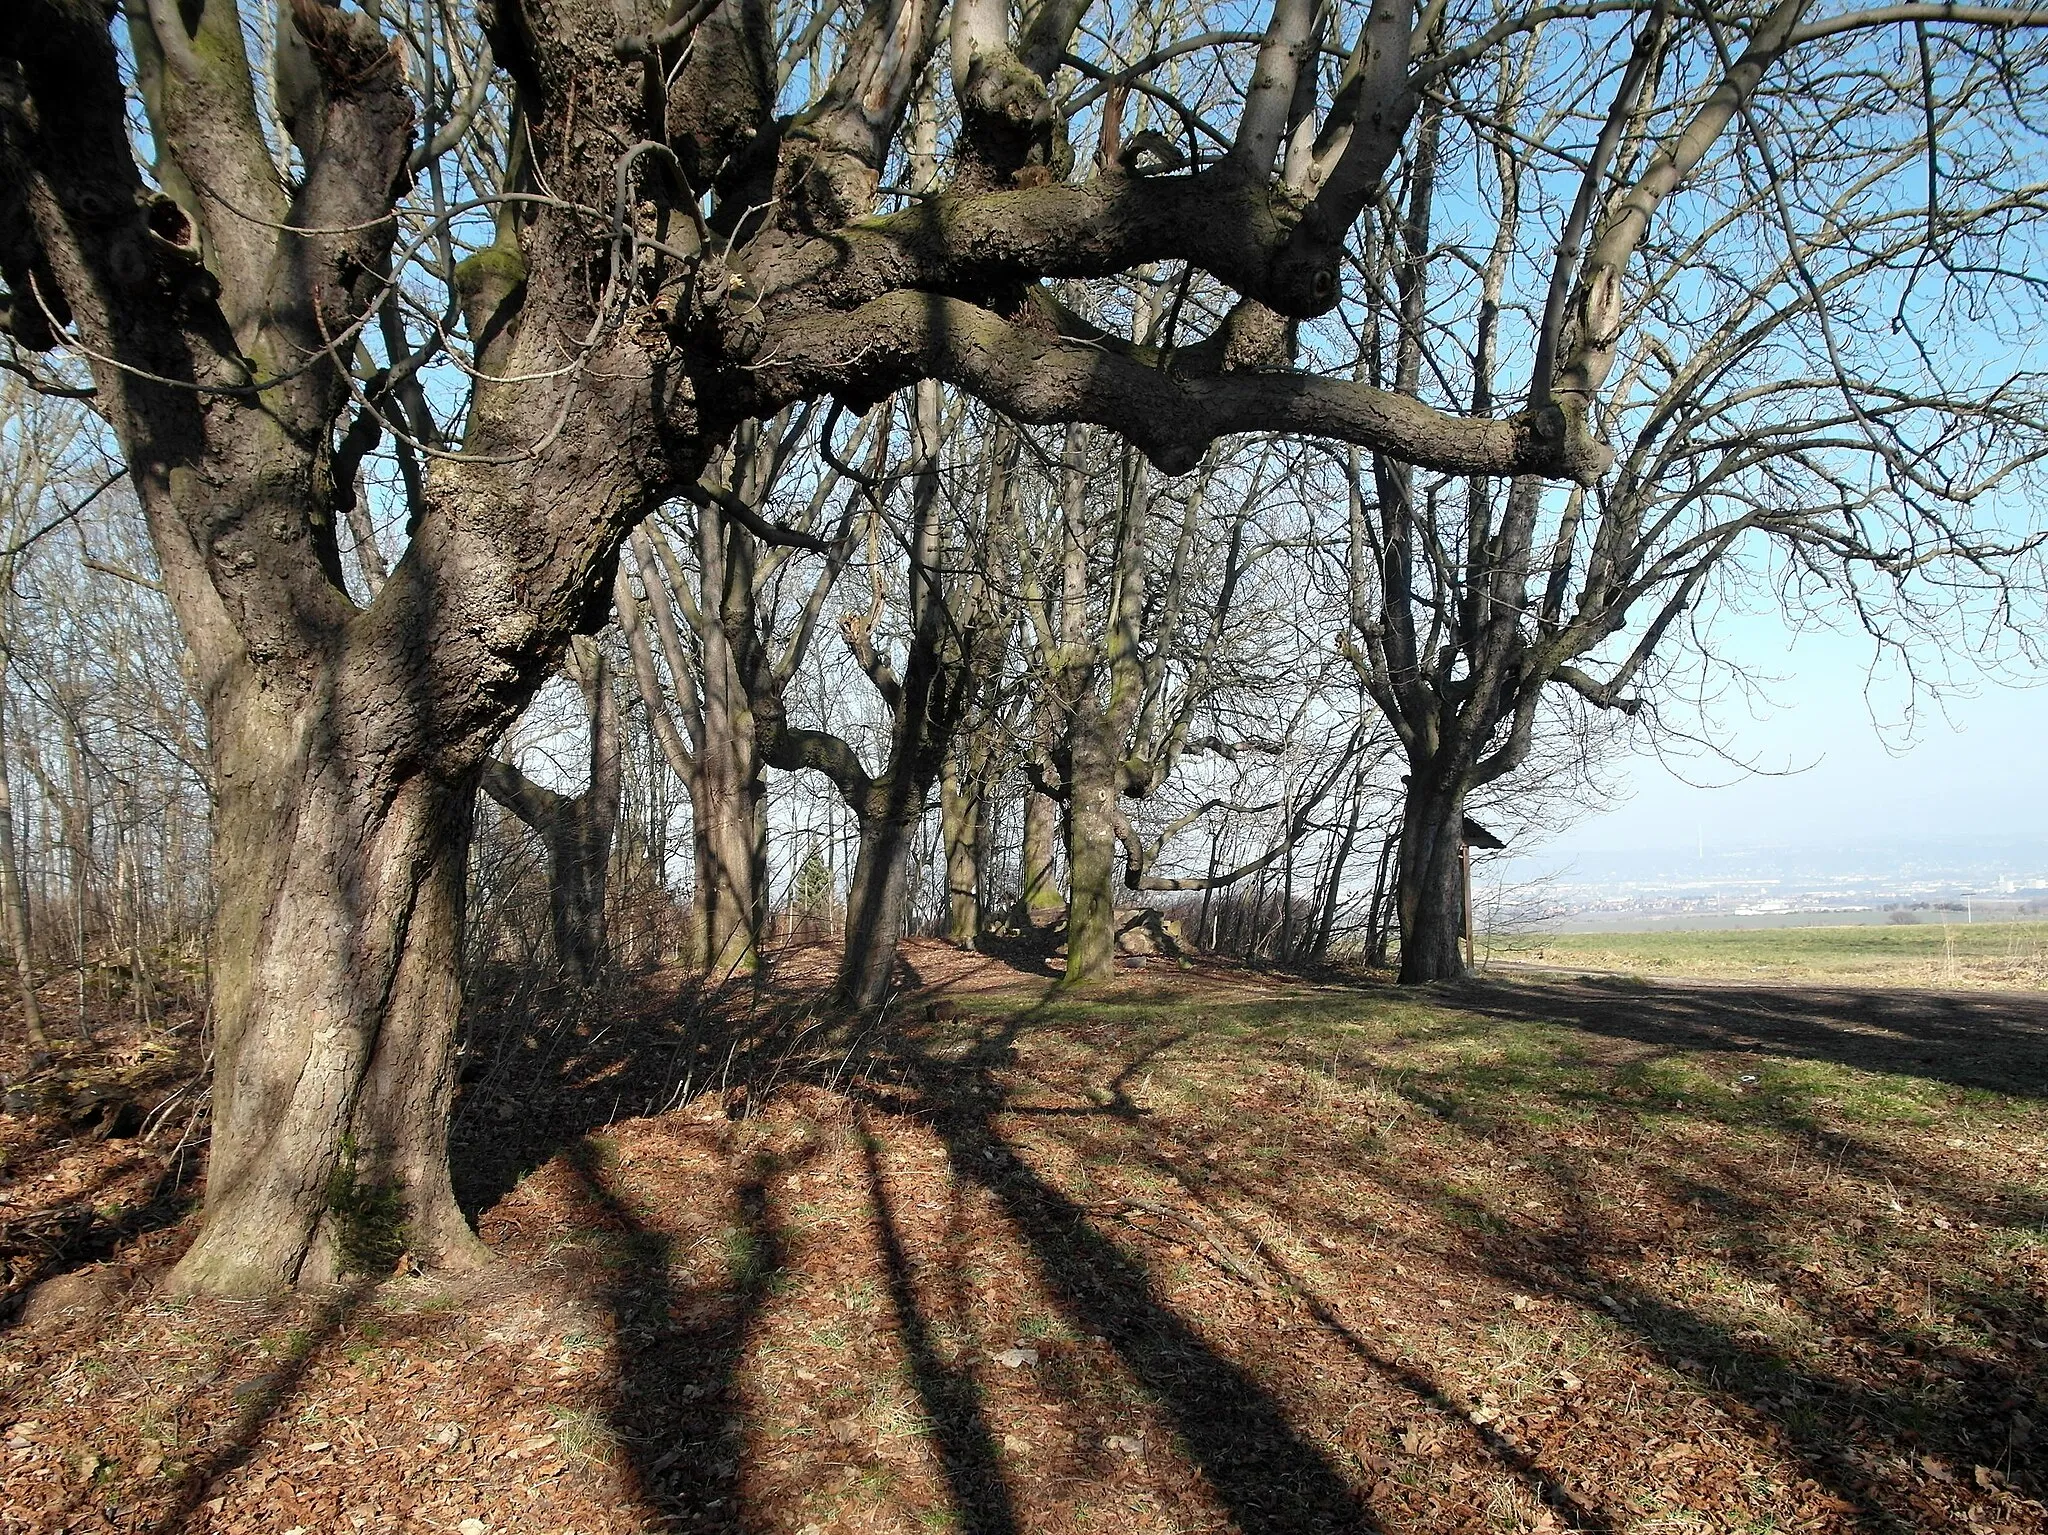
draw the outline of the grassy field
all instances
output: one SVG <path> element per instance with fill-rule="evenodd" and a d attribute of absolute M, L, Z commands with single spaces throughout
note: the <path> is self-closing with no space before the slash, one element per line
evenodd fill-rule
<path fill-rule="evenodd" d="M 1538 934 L 1495 940 L 1492 958 L 1623 974 L 1723 980 L 1777 980 L 1829 985 L 2041 989 L 2048 986 L 2048 923 L 1914 924 L 1650 933 Z"/>
<path fill-rule="evenodd" d="M 758 1535 L 1368 1535 L 1579 1531 L 1591 1535 L 2036 1535 L 2048 1526 L 2048 999 L 1734 990 L 1532 976 L 1428 993 L 1156 966 L 1078 1002 L 991 960 L 919 942 L 907 954 L 927 988 L 881 1017 L 834 1021 L 798 991 L 708 1008 L 675 976 L 636 982 L 586 1017 L 480 1016 L 471 1045 L 492 1065 L 457 1114 L 457 1172 L 497 1261 L 478 1278 L 405 1277 L 263 1305 L 164 1300 L 147 1283 L 189 1235 L 189 1219 L 156 1232 L 97 1321 L 0 1332 L 0 1530 L 606 1535 L 682 1530 Z M 147 1148 L 94 1152 L 15 1121 L 10 1198 L 31 1201 Z"/>

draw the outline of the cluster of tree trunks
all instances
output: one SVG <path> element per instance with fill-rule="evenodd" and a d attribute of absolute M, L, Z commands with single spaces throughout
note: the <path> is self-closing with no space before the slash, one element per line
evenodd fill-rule
<path fill-rule="evenodd" d="M 866 1006 L 887 989 L 912 836 L 959 732 L 987 707 L 973 684 L 998 584 L 951 561 L 937 487 L 943 384 L 1023 424 L 1068 427 L 1069 479 L 1102 427 L 1119 483 L 1107 521 L 1063 507 L 1073 580 L 1029 608 L 1055 700 L 1040 790 L 1065 806 L 1070 977 L 1083 984 L 1109 964 L 1117 844 L 1128 887 L 1179 890 L 1125 815 L 1190 751 L 1188 710 L 1148 644 L 1147 548 L 1166 477 L 1194 473 L 1222 436 L 1294 432 L 1358 447 L 1359 547 L 1392 611 L 1358 601 L 1360 677 L 1409 748 L 1415 817 L 1399 858 L 1405 975 L 1456 973 L 1444 920 L 1463 798 L 1501 758 L 1493 727 L 1524 733 L 1541 681 L 1619 706 L 1633 669 L 1596 681 L 1574 663 L 1625 621 L 1647 566 L 1622 530 L 1602 534 L 1575 618 L 1549 588 L 1527 626 L 1541 483 L 1593 484 L 1615 464 L 1596 417 L 1636 315 L 1631 277 L 1652 222 L 1791 51 L 1865 26 L 2034 27 L 2039 12 L 1905 7 L 1808 21 L 1805 0 L 1696 25 L 1706 74 L 1671 85 L 1678 7 L 1645 6 L 1561 244 L 1520 405 L 1456 408 L 1429 403 L 1413 348 L 1353 379 L 1295 368 L 1298 329 L 1339 305 L 1352 235 L 1405 183 L 1405 248 L 1391 257 L 1398 303 L 1420 312 L 1443 79 L 1539 26 L 1540 8 L 1454 47 L 1442 10 L 1375 2 L 1344 41 L 1326 9 L 1278 0 L 1257 42 L 1230 144 L 1191 156 L 1158 131 L 1124 133 L 1132 77 L 1107 78 L 1095 158 L 1075 153 L 1053 91 L 1088 8 L 901 1 L 868 0 L 830 53 L 783 57 L 763 0 L 495 0 L 450 35 L 400 37 L 406 18 L 310 0 L 280 6 L 273 52 L 235 1 L 20 0 L 0 11 L 0 319 L 20 355 L 62 352 L 90 370 L 92 403 L 119 440 L 204 710 L 216 792 L 215 1125 L 205 1219 L 175 1283 L 243 1293 L 334 1272 L 336 1173 L 392 1191 L 418 1260 L 461 1268 L 481 1253 L 450 1192 L 446 1152 L 469 838 L 480 783 L 549 828 L 566 956 L 589 947 L 596 847 L 611 815 L 596 749 L 590 792 L 558 806 L 500 772 L 496 745 L 575 641 L 606 623 L 627 537 L 677 495 L 698 504 L 693 655 L 655 595 L 660 545 L 634 555 L 674 686 L 699 679 L 672 744 L 697 814 L 704 965 L 741 970 L 759 953 L 762 766 L 825 773 L 859 822 L 841 995 Z M 890 719 L 878 772 L 835 736 L 790 722 L 787 666 L 751 615 L 755 544 L 796 536 L 753 513 L 745 434 L 826 398 L 861 407 L 912 390 L 907 617 L 900 662 L 856 618 L 847 636 Z M 1509 486 L 1450 598 L 1421 595 L 1420 472 Z M 366 602 L 351 595 L 341 530 L 356 526 L 362 454 L 388 437 L 405 482 L 408 542 Z M 1186 305 L 1147 275 L 1137 322 L 1119 335 L 1061 298 L 1171 265 L 1201 291 Z M 438 426 L 420 375 L 461 334 L 462 407 Z M 945 20 L 955 78 L 944 136 L 924 84 Z M 1686 609 L 1715 536 L 1664 587 L 1656 628 Z M 457 262 L 453 219 L 493 217 L 495 241 Z M 1433 649 L 1415 634 L 1411 596 L 1458 621 Z M 1110 574 L 1107 618 L 1076 607 L 1091 559 Z M 440 283 L 447 306 L 423 325 L 404 282 Z M 1328 786 L 1308 785 L 1290 808 L 1284 844 Z M 488 121 L 502 134 L 491 154 L 457 152 Z M 1431 666 L 1448 709 L 1412 697 Z M 917 195 L 884 184 L 906 151 Z M 778 110 L 788 80 L 809 82 L 801 111 Z M 861 484 L 875 519 L 888 485 Z"/>

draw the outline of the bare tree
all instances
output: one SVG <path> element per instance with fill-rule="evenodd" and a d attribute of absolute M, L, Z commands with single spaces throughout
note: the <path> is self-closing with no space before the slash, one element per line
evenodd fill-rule
<path fill-rule="evenodd" d="M 808 653 L 824 605 L 851 552 L 852 507 L 829 539 L 818 532 L 842 477 L 825 463 L 805 485 L 801 473 L 815 423 L 805 411 L 745 425 L 689 491 L 688 559 L 679 554 L 656 519 L 635 530 L 631 540 L 642 596 L 636 594 L 622 566 L 616 600 L 641 696 L 667 764 L 689 791 L 692 812 L 694 965 L 715 977 L 755 968 L 767 911 L 763 760 L 754 715 L 753 691 L 780 697 Z M 779 497 L 797 501 L 788 523 L 771 525 L 767 515 Z M 878 424 L 866 419 L 851 436 L 849 452 Z M 656 643 L 649 643 L 642 602 L 653 621 Z M 780 600 L 785 583 L 795 590 L 791 601 Z"/>
<path fill-rule="evenodd" d="M 622 745 L 610 666 L 598 643 L 587 636 L 575 636 L 568 650 L 565 669 L 581 695 L 588 751 L 586 787 L 579 794 L 561 794 L 531 780 L 511 762 L 494 757 L 484 765 L 481 781 L 484 791 L 541 837 L 548 851 L 551 927 L 557 961 L 571 981 L 585 986 L 597 977 L 607 957 L 606 922 L 609 871 L 620 801 Z"/>
<path fill-rule="evenodd" d="M 871 771 L 853 745 L 839 735 L 791 721 L 785 682 L 757 663 L 746 668 L 763 760 L 784 771 L 816 771 L 832 783 L 857 821 L 859 844 L 848 896 L 845 940 L 836 988 L 842 1000 L 861 1007 L 880 1001 L 891 985 L 909 897 L 909 860 L 916 831 L 973 694 L 975 672 L 985 653 L 978 640 L 989 620 L 992 594 L 984 573 L 971 568 L 958 580 L 939 457 L 944 436 L 942 390 L 934 380 L 914 389 L 906 466 L 901 475 L 865 475 L 840 462 L 840 473 L 862 481 L 869 508 L 870 602 L 840 618 L 842 636 L 884 710 L 879 771 Z M 909 484 L 907 525 L 899 534 L 906 559 L 900 596 L 901 663 L 883 626 L 891 611 L 880 552 L 893 483 Z M 991 475 L 993 503 L 1001 501 L 1000 475 Z"/>
<path fill-rule="evenodd" d="M 576 633 L 599 627 L 628 529 L 696 479 L 741 421 L 829 395 L 859 404 L 936 377 L 1029 424 L 1099 423 L 1121 433 L 1165 473 L 1187 472 L 1220 434 L 1289 431 L 1349 441 L 1425 472 L 1594 482 L 1610 465 L 1596 411 L 1626 334 L 1630 275 L 1654 216 L 1720 145 L 1739 163 L 1747 141 L 1728 132 L 1767 74 L 1795 50 L 1847 47 L 1874 28 L 1960 29 L 1992 53 L 2040 11 L 1907 5 L 1808 20 L 1806 0 L 1700 16 L 1731 56 L 1692 55 L 1696 85 L 1568 275 L 1527 403 L 1505 416 L 1292 366 L 1293 324 L 1336 308 L 1352 228 L 1377 206 L 1424 102 L 1542 18 L 1540 8 L 1469 19 L 1382 0 L 1360 15 L 1277 0 L 1263 34 L 1174 39 L 1224 60 L 1198 109 L 1153 84 L 1184 52 L 1126 62 L 1066 0 L 1010 11 L 982 0 L 878 0 L 793 30 L 783 59 L 761 0 L 673 8 L 664 0 L 504 0 L 391 14 L 290 0 L 261 59 L 235 0 L 128 0 L 122 11 L 146 133 L 137 135 L 107 6 L 82 0 L 23 0 L 0 13 L 0 275 L 13 345 L 83 358 L 122 450 L 194 663 L 218 775 L 217 1109 L 204 1224 L 175 1279 L 180 1287 L 251 1291 L 331 1269 L 337 1248 L 326 1194 L 343 1145 L 405 1205 L 414 1255 L 454 1267 L 482 1256 L 452 1197 L 444 1153 L 459 975 L 464 852 L 482 764 Z M 356 428 L 394 440 L 411 536 L 374 599 L 355 600 L 342 561 Z M 1117 339 L 1061 295 L 1155 262 L 1185 270 L 1210 332 L 1153 350 Z M 951 177 L 919 196 L 895 188 L 907 108 L 944 36 L 951 62 Z M 1094 120 L 1100 162 L 1076 167 L 1065 128 Z M 418 374 L 453 369 L 444 420 Z"/>
<path fill-rule="evenodd" d="M 1110 972 L 1115 946 L 1117 893 L 1222 887 L 1285 855 L 1278 845 L 1249 864 L 1170 881 L 1154 867 L 1162 843 L 1196 825 L 1211 805 L 1174 817 L 1149 843 L 1133 824 L 1125 803 L 1150 801 L 1173 778 L 1184 758 L 1282 750 L 1281 731 L 1218 729 L 1220 699 L 1260 676 L 1270 699 L 1298 669 L 1281 660 L 1288 630 L 1240 604 L 1240 593 L 1276 546 L 1254 524 L 1281 468 L 1269 442 L 1235 457 L 1213 452 L 1191 477 L 1163 486 L 1137 456 L 1079 426 L 1065 433 L 1046 497 L 1051 528 L 1041 543 L 1046 571 L 1028 570 L 1024 584 L 1043 718 L 1052 722 L 1034 789 L 1063 807 L 1068 883 L 1066 985 L 1086 986 Z M 1120 843 L 1126 852 L 1121 878 L 1115 867 Z"/>
<path fill-rule="evenodd" d="M 1490 409 L 1517 312 L 1536 321 L 1528 340 L 1539 387 L 1588 392 L 1602 369 L 1563 363 L 1598 328 L 1625 364 L 1596 412 L 1604 434 L 1624 445 L 1614 475 L 1555 494 L 1540 480 L 1428 477 L 1388 454 L 1349 455 L 1350 654 L 1366 692 L 1400 736 L 1409 764 L 1396 880 L 1403 980 L 1424 981 L 1463 973 L 1460 835 L 1467 799 L 1528 763 L 1546 695 L 1560 688 L 1592 708 L 1635 715 L 1660 698 L 1659 680 L 1713 598 L 1751 580 L 1795 611 L 1837 603 L 1882 646 L 1910 654 L 1934 635 L 2025 621 L 2039 592 L 2038 533 L 2015 510 L 2048 448 L 2048 395 L 2023 360 L 1993 365 L 2009 305 L 2039 313 L 2041 292 L 2021 253 L 2038 251 L 2047 164 L 2014 156 L 1994 132 L 2019 60 L 1928 39 L 1925 52 L 1886 62 L 1832 43 L 1735 98 L 1721 75 L 1686 71 L 1687 45 L 1719 67 L 1733 46 L 1728 21 L 1704 13 L 1689 38 L 1677 10 L 1653 7 L 1638 23 L 1615 85 L 1575 75 L 1562 59 L 1583 37 L 1535 35 L 1502 62 L 1488 98 L 1432 105 L 1405 162 L 1402 213 L 1368 249 L 1386 299 L 1364 329 L 1366 373 L 1418 395 L 1453 390 L 1461 372 L 1473 411 Z M 1645 242 L 1646 209 L 1716 117 L 1730 117 L 1744 150 L 1702 186 L 1693 218 Z M 1450 190 L 1492 201 L 1494 239 L 1481 263 L 1452 257 L 1442 235 L 1441 183 L 1461 131 L 1492 176 Z M 1772 14 L 1750 46 L 1846 26 Z M 1528 209 L 1558 184 L 1562 231 L 1537 230 Z M 1531 80 L 1565 81 L 1548 101 Z M 1659 142 L 1659 122 L 1687 125 Z M 1517 278 L 1536 291 L 1516 305 Z"/>

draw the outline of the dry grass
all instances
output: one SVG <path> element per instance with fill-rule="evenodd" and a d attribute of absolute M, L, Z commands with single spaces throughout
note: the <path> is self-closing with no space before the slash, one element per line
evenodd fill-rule
<path fill-rule="evenodd" d="M 1497 941 L 1492 956 L 1501 961 L 1651 977 L 1745 981 L 1771 980 L 1802 984 L 1951 989 L 2048 990 L 2048 922 L 1962 923 L 1929 923 L 1623 934 L 1609 933 L 1524 935 Z"/>
<path fill-rule="evenodd" d="M 926 946 L 911 955 L 924 980 L 962 997 L 959 1023 L 860 1020 L 825 1035 L 764 1007 L 739 1027 L 722 1090 L 607 1125 L 611 1103 L 646 1101 L 710 1036 L 657 989 L 573 1048 L 511 1046 L 496 1080 L 533 1110 L 514 1121 L 472 1111 L 463 1152 L 500 1265 L 465 1286 L 393 1279 L 374 1293 L 257 1309 L 137 1300 L 104 1327 L 0 1340 L 11 1457 L 0 1529 L 64 1529 L 537 1531 L 1248 1531 L 2029 1531 L 2044 1528 L 2037 1439 L 2048 1347 L 2048 1006 L 2009 1000 L 1537 984 L 1430 995 L 1152 969 L 1083 1004 L 1047 999 L 1039 981 Z"/>

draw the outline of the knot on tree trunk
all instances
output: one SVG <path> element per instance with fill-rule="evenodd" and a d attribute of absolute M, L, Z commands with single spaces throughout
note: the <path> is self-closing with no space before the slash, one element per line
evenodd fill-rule
<path fill-rule="evenodd" d="M 809 128 L 801 127 L 790 133 L 775 187 L 781 217 L 793 228 L 806 233 L 825 234 L 842 228 L 865 214 L 872 204 L 878 182 L 875 171 L 855 152 L 831 143 Z"/>
<path fill-rule="evenodd" d="M 969 66 L 961 101 L 961 165 L 955 180 L 955 190 L 968 191 L 1043 184 L 1057 178 L 1055 133 L 1058 124 L 1044 82 L 1007 50 L 977 54 Z"/>
<path fill-rule="evenodd" d="M 1561 395 L 1529 411 L 1524 419 L 1531 450 L 1528 472 L 1590 488 L 1613 466 L 1615 451 L 1592 436 L 1586 404 L 1579 396 Z"/>
<path fill-rule="evenodd" d="M 403 76 L 397 39 L 386 39 L 371 14 L 342 11 L 337 5 L 320 0 L 291 0 L 292 23 L 321 72 L 323 86 L 331 97 L 362 94 L 373 88 L 403 88 Z"/>

